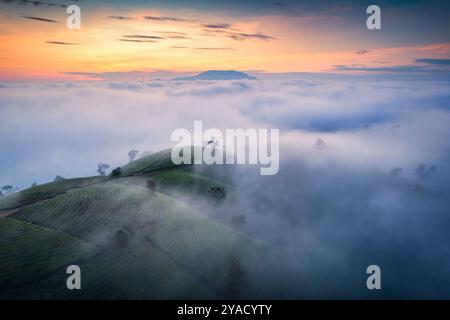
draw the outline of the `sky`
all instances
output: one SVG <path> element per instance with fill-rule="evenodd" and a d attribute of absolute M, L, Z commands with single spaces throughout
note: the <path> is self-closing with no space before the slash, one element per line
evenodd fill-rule
<path fill-rule="evenodd" d="M 40 80 L 44 79 L 81 80 L 95 80 L 116 77 L 148 78 L 167 77 L 182 73 L 193 73 L 213 69 L 233 69 L 256 74 L 304 72 L 323 73 L 403 73 L 448 72 L 450 67 L 450 23 L 448 17 L 450 4 L 437 1 L 378 1 L 381 11 L 381 30 L 368 30 L 366 25 L 368 1 L 310 1 L 143 1 L 69 1 L 49 0 L 43 1 L 1 0 L 0 5 L 0 80 Z M 77 4 L 81 9 L 81 30 L 66 29 L 66 5 Z"/>

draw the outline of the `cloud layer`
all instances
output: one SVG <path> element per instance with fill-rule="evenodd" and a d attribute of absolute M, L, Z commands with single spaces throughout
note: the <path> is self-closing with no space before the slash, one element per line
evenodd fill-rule
<path fill-rule="evenodd" d="M 36 180 L 40 182 L 47 181 L 57 174 L 72 176 L 95 174 L 95 165 L 99 160 L 118 164 L 125 159 L 127 148 L 149 149 L 154 150 L 170 145 L 170 133 L 177 128 L 191 128 L 194 120 L 203 120 L 205 125 L 221 129 L 240 127 L 280 128 L 283 139 L 291 141 L 295 149 L 305 143 L 312 143 L 320 136 L 334 147 L 341 157 L 357 162 L 358 155 L 386 162 L 403 160 L 409 164 L 438 155 L 446 144 L 449 98 L 447 82 L 359 82 L 341 80 L 327 81 L 281 80 L 273 81 L 265 80 L 256 82 L 246 81 L 198 82 L 186 83 L 167 81 L 133 82 L 107 82 L 25 85 L 4 84 L 0 101 L 2 150 L 10 150 L 0 161 L 9 169 L 1 171 L 1 183 L 13 183 L 24 187 Z M 78 160 L 70 163 L 75 153 Z"/>
<path fill-rule="evenodd" d="M 450 196 L 450 141 L 450 110 L 449 83 L 444 81 L 385 81 L 349 78 L 337 80 L 307 80 L 302 79 L 249 81 L 183 82 L 170 81 L 63 83 L 41 84 L 3 84 L 0 88 L 0 147 L 2 151 L 0 185 L 10 184 L 26 187 L 35 181 L 41 183 L 50 180 L 58 174 L 67 177 L 95 175 L 98 162 L 108 163 L 113 167 L 126 163 L 128 150 L 157 150 L 171 146 L 170 133 L 177 128 L 192 130 L 193 120 L 202 120 L 205 128 L 279 128 L 281 133 L 280 170 L 277 176 L 262 177 L 251 167 L 229 173 L 228 178 L 241 189 L 238 201 L 226 202 L 220 210 L 206 206 L 204 210 L 214 218 L 228 224 L 238 212 L 246 215 L 246 223 L 241 232 L 268 244 L 267 259 L 263 267 L 268 283 L 277 283 L 277 287 L 260 293 L 265 297 L 352 298 L 412 298 L 449 297 L 450 281 L 448 254 L 450 247 L 448 239 Z M 371 264 L 380 264 L 383 274 L 383 291 L 379 293 L 369 292 L 365 287 L 365 268 Z"/>

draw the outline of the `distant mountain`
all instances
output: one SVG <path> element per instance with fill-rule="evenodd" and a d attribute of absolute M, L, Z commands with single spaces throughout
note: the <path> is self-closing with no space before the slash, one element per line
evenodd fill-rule
<path fill-rule="evenodd" d="M 206 80 L 255 80 L 256 78 L 248 75 L 242 72 L 237 71 L 233 70 L 209 70 L 193 76 L 189 77 L 183 77 L 174 79 L 172 80 L 181 81 Z"/>

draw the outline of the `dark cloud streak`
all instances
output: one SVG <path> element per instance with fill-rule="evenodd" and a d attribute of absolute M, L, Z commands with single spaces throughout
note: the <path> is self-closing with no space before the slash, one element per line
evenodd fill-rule
<path fill-rule="evenodd" d="M 446 66 L 450 66 L 450 59 L 435 59 L 427 58 L 424 58 L 420 59 L 416 59 L 415 62 L 418 63 L 422 63 L 434 65 L 440 65 L 440 66 L 444 65 Z"/>
<path fill-rule="evenodd" d="M 65 8 L 69 6 L 66 4 L 62 4 L 51 2 L 40 1 L 22 0 L 2 0 L 3 3 L 10 4 L 29 5 L 36 6 L 36 7 L 40 6 L 57 7 Z M 74 0 L 76 1 L 78 0 Z"/>
<path fill-rule="evenodd" d="M 205 28 L 212 29 L 227 29 L 231 27 L 231 25 L 227 23 L 218 23 L 216 24 L 205 24 L 201 25 Z"/>
<path fill-rule="evenodd" d="M 358 54 L 365 54 L 369 52 L 368 50 L 360 49 L 355 53 Z"/>
<path fill-rule="evenodd" d="M 249 39 L 256 39 L 266 41 L 272 40 L 276 40 L 276 38 L 262 33 L 229 33 L 228 36 L 230 39 L 241 41 Z"/>
<path fill-rule="evenodd" d="M 154 43 L 158 41 L 154 40 L 146 40 L 130 39 L 119 39 L 119 41 L 126 42 L 143 43 Z"/>
<path fill-rule="evenodd" d="M 78 43 L 64 42 L 60 41 L 46 41 L 46 43 L 56 45 L 81 45 Z"/>
<path fill-rule="evenodd" d="M 181 22 L 195 22 L 196 20 L 187 19 L 183 18 L 172 17 L 162 16 L 145 16 L 144 18 L 145 20 L 158 21 L 162 21 Z"/>
<path fill-rule="evenodd" d="M 142 39 L 154 39 L 159 40 L 166 39 L 163 37 L 158 36 L 154 36 L 142 35 L 137 34 L 135 35 L 124 35 L 121 37 L 125 38 Z"/>
<path fill-rule="evenodd" d="M 124 16 L 110 16 L 107 18 L 111 19 L 120 20 L 132 20 L 136 19 L 134 17 Z"/>
<path fill-rule="evenodd" d="M 58 23 L 60 22 L 52 19 L 49 19 L 45 18 L 30 16 L 22 16 L 23 18 L 32 20 L 37 21 L 51 23 Z"/>

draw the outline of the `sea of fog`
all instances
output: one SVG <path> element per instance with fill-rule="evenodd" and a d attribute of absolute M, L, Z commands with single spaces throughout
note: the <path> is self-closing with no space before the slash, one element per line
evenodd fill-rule
<path fill-rule="evenodd" d="M 289 291 L 273 293 L 279 296 L 300 297 L 374 297 L 365 286 L 367 265 L 376 264 L 382 268 L 382 293 L 375 293 L 375 297 L 406 297 L 413 298 L 450 297 L 450 148 L 450 93 L 448 81 L 369 80 L 361 81 L 356 77 L 345 79 L 319 79 L 307 80 L 299 78 L 245 81 L 193 82 L 187 81 L 103 82 L 11 84 L 5 83 L 0 86 L 0 183 L 26 188 L 34 182 L 41 183 L 53 180 L 54 176 L 73 177 L 96 175 L 97 163 L 103 162 L 115 167 L 127 163 L 129 150 L 136 149 L 142 152 L 157 151 L 171 146 L 170 135 L 177 127 L 192 130 L 194 120 L 202 120 L 205 128 L 280 128 L 280 169 L 277 175 L 264 177 L 253 174 L 238 174 L 232 178 L 243 190 L 238 204 L 229 204 L 229 212 L 246 214 L 246 224 L 242 232 L 283 249 L 265 266 L 285 275 Z"/>

